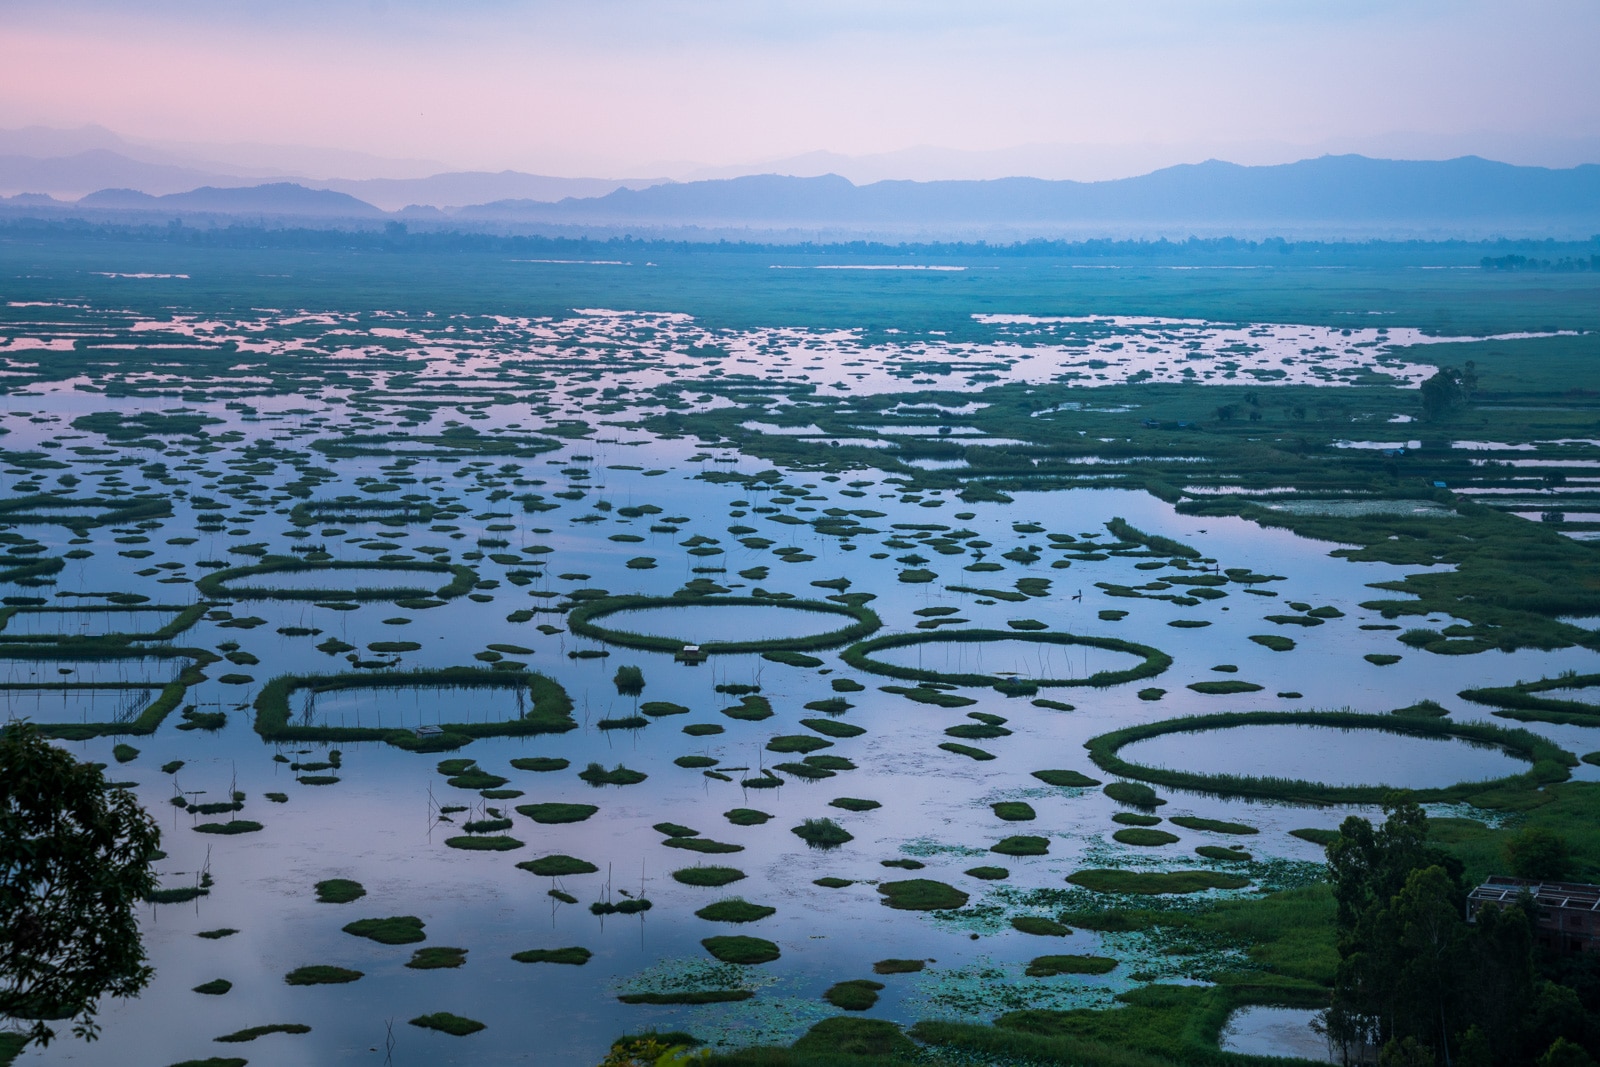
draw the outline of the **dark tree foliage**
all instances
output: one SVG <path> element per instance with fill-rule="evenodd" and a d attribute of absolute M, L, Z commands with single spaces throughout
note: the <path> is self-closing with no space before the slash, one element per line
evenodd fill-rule
<path fill-rule="evenodd" d="M 1473 367 L 1470 363 L 1466 372 L 1454 367 L 1444 367 L 1422 383 L 1420 389 L 1424 418 L 1429 421 L 1443 419 L 1465 405 L 1477 384 Z"/>
<path fill-rule="evenodd" d="M 30 724 L 13 722 L 0 733 L 0 1015 L 33 1021 L 27 1037 L 43 1045 L 56 1035 L 44 1020 L 71 1020 L 74 1034 L 89 1040 L 98 1034 L 94 1015 L 101 996 L 133 997 L 147 985 L 154 971 L 146 965 L 136 909 L 155 887 L 151 866 L 159 844 L 159 829 L 128 791 L 109 788 L 100 770 L 47 743 Z"/>
<path fill-rule="evenodd" d="M 1354 1054 L 1364 1045 L 1382 1049 L 1380 1063 L 1400 1067 L 1434 1063 L 1468 1067 L 1566 1062 L 1563 1057 L 1584 1056 L 1600 1036 L 1594 1012 L 1600 1005 L 1600 964 L 1535 956 L 1534 934 L 1537 918 L 1531 897 L 1505 908 L 1485 907 L 1468 923 L 1461 863 L 1428 842 L 1427 817 L 1415 803 L 1396 801 L 1386 805 L 1387 820 L 1378 828 L 1359 816 L 1346 819 L 1327 856 L 1334 891 L 1340 960 L 1328 1020 L 1329 1034 Z M 1542 863 L 1564 857 L 1565 844 L 1525 830 L 1524 853 Z"/>

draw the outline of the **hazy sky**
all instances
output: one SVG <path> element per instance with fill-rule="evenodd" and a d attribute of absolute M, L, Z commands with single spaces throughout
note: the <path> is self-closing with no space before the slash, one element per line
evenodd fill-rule
<path fill-rule="evenodd" d="M 858 155 L 928 146 L 982 152 L 1033 144 L 1080 146 L 1090 155 L 1184 145 L 1181 154 L 1239 156 L 1262 144 L 1334 146 L 1419 145 L 1472 145 L 1600 138 L 1594 57 L 1600 45 L 1600 3 L 1595 0 L 1110 0 L 1093 3 L 1068 0 L 674 0 L 461 0 L 421 3 L 410 0 L 120 0 L 116 3 L 0 0 L 0 126 L 103 124 L 125 135 L 153 140 L 301 144 L 443 161 L 454 167 L 509 167 L 551 173 L 644 174 L 677 160 L 717 165 L 779 158 L 819 150 Z"/>

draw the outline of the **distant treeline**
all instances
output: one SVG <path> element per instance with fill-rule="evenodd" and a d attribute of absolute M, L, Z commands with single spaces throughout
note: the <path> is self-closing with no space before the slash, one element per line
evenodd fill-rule
<path fill-rule="evenodd" d="M 1600 271 L 1600 255 L 1580 256 L 1566 256 L 1555 260 L 1512 254 L 1495 257 L 1484 256 L 1479 263 L 1485 269 L 1507 271 L 1548 271 L 1561 272 L 1584 271 Z"/>
<path fill-rule="evenodd" d="M 456 230 L 411 231 L 404 223 L 390 222 L 381 227 L 265 225 L 190 226 L 178 220 L 159 225 L 23 217 L 0 221 L 0 240 L 43 240 L 62 239 L 151 242 L 218 248 L 303 249 L 414 253 L 496 253 L 563 258 L 615 258 L 724 253 L 793 257 L 966 259 L 990 257 L 1289 262 L 1289 257 L 1321 261 L 1436 259 L 1442 254 L 1460 262 L 1500 270 L 1600 270 L 1600 233 L 1583 243 L 1548 240 L 1436 240 L 1292 241 L 1282 238 L 1190 237 L 1182 241 L 1134 239 L 1036 239 L 1011 243 L 969 242 L 888 242 L 863 240 L 828 242 L 691 241 L 659 238 L 514 235 Z"/>

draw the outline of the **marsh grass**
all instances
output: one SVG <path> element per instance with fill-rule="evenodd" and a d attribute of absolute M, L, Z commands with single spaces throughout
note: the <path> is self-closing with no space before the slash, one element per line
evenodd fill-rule
<path fill-rule="evenodd" d="M 487 1029 L 484 1023 L 447 1012 L 437 1012 L 420 1016 L 409 1020 L 409 1024 L 421 1028 L 429 1029 L 460 1037 L 469 1035 Z"/>
<path fill-rule="evenodd" d="M 777 909 L 773 907 L 749 903 L 738 896 L 718 901 L 697 910 L 694 914 L 701 919 L 718 922 L 741 923 L 755 922 L 775 914 Z"/>
<path fill-rule="evenodd" d="M 879 999 L 879 991 L 885 988 L 883 983 L 865 979 L 855 979 L 836 983 L 823 993 L 823 998 L 834 1006 L 849 1011 L 864 1011 L 873 1007 Z"/>
<path fill-rule="evenodd" d="M 951 910 L 963 907 L 970 899 L 968 894 L 946 883 L 931 879 L 920 878 L 880 883 L 876 889 L 883 897 L 883 903 L 893 909 L 922 911 Z"/>
<path fill-rule="evenodd" d="M 366 895 L 366 890 L 360 883 L 352 880 L 335 878 L 317 882 L 315 888 L 318 902 L 324 903 L 341 904 L 351 902 Z"/>
<path fill-rule="evenodd" d="M 592 953 L 585 948 L 573 946 L 564 948 L 524 950 L 513 954 L 511 958 L 516 962 L 527 963 L 551 963 L 573 965 L 583 965 L 592 957 Z"/>
<path fill-rule="evenodd" d="M 764 964 L 779 959 L 781 954 L 777 944 L 764 939 L 742 935 L 721 935 L 702 939 L 701 943 L 713 957 L 724 963 L 748 965 Z"/>
<path fill-rule="evenodd" d="M 807 818 L 799 825 L 791 828 L 792 832 L 806 842 L 809 847 L 820 849 L 829 849 L 838 847 L 854 839 L 853 835 L 833 820 L 829 818 Z"/>
<path fill-rule="evenodd" d="M 442 947 L 428 947 L 415 950 L 411 959 L 404 965 L 408 968 L 418 970 L 451 969 L 463 966 L 466 961 L 467 950 L 462 948 Z"/>
<path fill-rule="evenodd" d="M 285 975 L 284 982 L 292 986 L 303 986 L 333 984 L 344 984 L 356 981 L 365 976 L 364 972 L 330 965 L 310 965 L 298 968 Z"/>
<path fill-rule="evenodd" d="M 416 916 L 397 916 L 386 918 L 358 920 L 342 927 L 344 932 L 373 940 L 385 945 L 396 945 L 420 942 L 426 939 L 423 929 L 426 924 Z"/>
<path fill-rule="evenodd" d="M 720 887 L 746 878 L 745 872 L 734 868 L 721 866 L 698 866 L 676 870 L 672 874 L 673 879 L 682 884 L 700 887 Z"/>

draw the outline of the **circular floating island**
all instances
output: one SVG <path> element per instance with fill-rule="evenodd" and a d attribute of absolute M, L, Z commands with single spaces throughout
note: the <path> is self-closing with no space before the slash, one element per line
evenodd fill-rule
<path fill-rule="evenodd" d="M 677 654 L 692 646 L 701 654 L 796 651 L 830 648 L 863 638 L 881 626 L 878 616 L 866 607 L 814 600 L 773 600 L 761 598 L 720 597 L 689 600 L 673 597 L 623 596 L 590 601 L 574 607 L 567 617 L 570 632 L 624 647 Z M 831 623 L 840 618 L 849 619 L 848 625 L 821 631 L 803 624 L 821 621 Z M 749 637 L 775 631 L 777 637 Z"/>
<path fill-rule="evenodd" d="M 197 580 L 196 589 L 203 597 L 242 600 L 289 599 L 327 601 L 388 600 L 435 597 L 443 600 L 470 592 L 478 578 L 475 572 L 465 565 L 428 562 L 337 562 L 311 563 L 296 559 L 278 559 L 259 564 L 215 571 Z M 445 575 L 449 582 L 437 587 L 424 575 Z M 272 576 L 267 582 L 246 584 L 246 580 Z M 354 588 L 338 588 L 353 582 Z"/>
<path fill-rule="evenodd" d="M 1171 657 L 1154 647 L 1115 638 L 1057 632 L 974 629 L 892 634 L 860 642 L 840 653 L 845 662 L 858 669 L 895 678 L 956 685 L 987 686 L 1016 685 L 1019 672 L 980 673 L 950 668 L 948 646 L 966 644 L 1073 646 L 1116 655 L 1096 658 L 1095 669 L 1076 675 L 1025 678 L 1026 683 L 1041 687 L 1084 686 L 1105 687 L 1159 675 L 1171 666 Z M 940 652 L 939 669 L 874 657 L 875 653 L 906 649 L 920 649 L 930 646 Z"/>
<path fill-rule="evenodd" d="M 1109 773 L 1146 782 L 1226 796 L 1255 796 L 1318 803 L 1380 803 L 1397 788 L 1422 801 L 1456 800 L 1504 787 L 1529 787 L 1566 778 L 1577 759 L 1554 744 L 1527 731 L 1493 726 L 1350 712 L 1247 712 L 1185 717 L 1132 727 L 1094 737 L 1085 745 L 1095 763 Z M 1219 769 L 1203 772 L 1162 765 L 1169 762 L 1201 764 Z M 1393 735 L 1387 740 L 1361 739 L 1356 730 Z"/>

